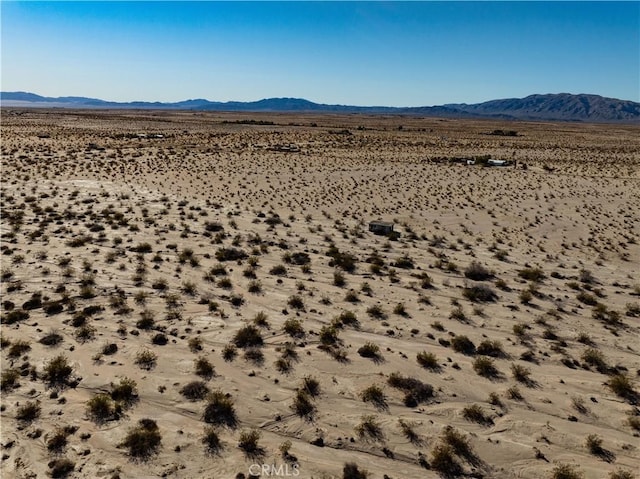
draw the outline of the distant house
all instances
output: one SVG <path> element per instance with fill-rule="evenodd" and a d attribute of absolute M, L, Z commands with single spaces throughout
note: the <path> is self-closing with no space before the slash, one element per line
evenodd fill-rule
<path fill-rule="evenodd" d="M 509 164 L 510 163 L 506 160 L 501 160 L 489 159 L 487 163 L 489 167 L 490 166 L 508 166 Z"/>
<path fill-rule="evenodd" d="M 392 233 L 394 229 L 394 224 L 389 222 L 377 221 L 371 221 L 369 224 L 369 230 L 375 234 L 383 235 L 387 235 Z"/>

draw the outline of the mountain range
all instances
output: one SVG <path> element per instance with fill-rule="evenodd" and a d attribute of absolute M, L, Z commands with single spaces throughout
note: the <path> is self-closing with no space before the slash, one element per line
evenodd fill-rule
<path fill-rule="evenodd" d="M 510 120 L 567 121 L 631 123 L 640 123 L 640 103 L 588 94 L 536 94 L 521 98 L 493 100 L 475 104 L 448 104 L 437 106 L 405 107 L 332 105 L 315 103 L 308 100 L 295 98 L 272 98 L 249 102 L 220 102 L 203 99 L 193 99 L 170 103 L 137 101 L 131 102 L 115 102 L 92 98 L 72 96 L 64 97 L 46 97 L 27 92 L 0 92 L 0 107 L 35 107 L 58 108 L 107 109 L 150 109 L 255 112 L 294 112 L 394 114 L 452 118 L 488 118 Z"/>

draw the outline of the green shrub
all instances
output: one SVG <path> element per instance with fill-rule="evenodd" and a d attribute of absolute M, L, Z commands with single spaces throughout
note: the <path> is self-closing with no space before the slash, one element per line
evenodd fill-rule
<path fill-rule="evenodd" d="M 73 368 L 69 363 L 67 357 L 62 354 L 60 354 L 45 364 L 42 378 L 51 386 L 62 386 L 67 385 L 73 372 Z"/>
<path fill-rule="evenodd" d="M 546 277 L 546 276 L 541 268 L 533 268 L 529 267 L 518 271 L 518 276 L 528 281 L 539 282 L 543 281 Z"/>
<path fill-rule="evenodd" d="M 316 407 L 313 403 L 310 395 L 303 389 L 299 389 L 296 393 L 293 401 L 292 408 L 297 415 L 308 419 L 312 418 L 316 411 Z"/>
<path fill-rule="evenodd" d="M 262 346 L 264 342 L 260 332 L 255 326 L 251 325 L 247 325 L 239 330 L 235 335 L 233 342 L 236 346 L 240 348 L 257 347 Z"/>
<path fill-rule="evenodd" d="M 149 370 L 153 369 L 155 367 L 157 359 L 157 354 L 150 350 L 146 349 L 139 351 L 136 355 L 134 362 L 137 365 L 142 369 Z"/>
<path fill-rule="evenodd" d="M 207 404 L 203 413 L 203 419 L 206 423 L 211 424 L 225 426 L 232 428 L 235 428 L 237 424 L 237 420 L 234 405 L 230 395 L 226 394 L 219 390 L 217 390 L 210 393 L 207 397 Z"/>
<path fill-rule="evenodd" d="M 294 338 L 301 338 L 305 336 L 305 332 L 302 326 L 302 322 L 298 319 L 294 318 L 289 318 L 284 322 L 283 330 L 289 335 Z"/>
<path fill-rule="evenodd" d="M 345 463 L 343 467 L 343 479 L 368 479 L 369 475 L 368 471 L 364 470 L 360 470 L 356 463 Z"/>
<path fill-rule="evenodd" d="M 219 452 L 223 447 L 222 443 L 214 427 L 206 426 L 204 432 L 202 442 L 205 446 L 206 452 L 210 454 L 215 454 Z"/>
<path fill-rule="evenodd" d="M 23 422 L 31 422 L 35 420 L 40 416 L 41 412 L 41 407 L 39 401 L 28 401 L 22 405 L 18 407 L 16 414 L 16 419 Z"/>
<path fill-rule="evenodd" d="M 74 471 L 76 463 L 67 458 L 57 458 L 47 463 L 50 470 L 49 473 L 53 479 L 60 479 L 65 478 Z"/>
<path fill-rule="evenodd" d="M 475 359 L 473 364 L 473 368 L 476 373 L 481 376 L 489 378 L 493 378 L 499 375 L 499 373 L 495 365 L 493 360 L 488 357 L 484 356 L 480 356 Z"/>
<path fill-rule="evenodd" d="M 259 446 L 258 442 L 261 436 L 260 431 L 254 429 L 249 431 L 243 431 L 240 435 L 238 446 L 241 449 L 249 456 L 258 456 L 263 454 L 263 449 Z"/>
<path fill-rule="evenodd" d="M 463 296 L 470 301 L 475 302 L 493 302 L 497 300 L 497 295 L 493 289 L 486 285 L 482 284 L 465 287 L 463 290 Z"/>
<path fill-rule="evenodd" d="M 381 409 L 387 409 L 388 407 L 383 389 L 379 386 L 374 384 L 364 389 L 360 394 L 360 396 L 363 402 L 369 402 L 373 404 L 376 408 Z"/>
<path fill-rule="evenodd" d="M 376 417 L 372 415 L 365 415 L 361 417 L 361 421 L 355 428 L 356 433 L 361 440 L 369 440 L 380 441 L 384 439 L 384 435 L 380 424 L 376 421 Z"/>
<path fill-rule="evenodd" d="M 155 421 L 150 419 L 141 419 L 136 426 L 130 429 L 120 446 L 127 448 L 130 456 L 139 459 L 146 459 L 157 452 L 161 444 L 161 434 Z"/>
<path fill-rule="evenodd" d="M 101 393 L 96 395 L 88 401 L 86 407 L 89 418 L 94 421 L 100 423 L 117 418 L 116 409 L 116 405 L 111 396 L 105 393 Z"/>
<path fill-rule="evenodd" d="M 416 358 L 419 365 L 424 368 L 429 370 L 436 371 L 442 369 L 435 354 L 429 352 L 423 351 L 418 353 Z"/>
<path fill-rule="evenodd" d="M 466 355 L 474 355 L 476 352 L 476 348 L 474 344 L 467 336 L 461 335 L 456 335 L 451 341 L 452 346 L 455 352 L 459 352 Z"/>
<path fill-rule="evenodd" d="M 575 468 L 577 467 L 567 464 L 559 464 L 553 469 L 552 474 L 552 479 L 581 479 L 584 477 L 582 473 Z"/>
<path fill-rule="evenodd" d="M 463 468 L 456 458 L 453 450 L 448 444 L 437 444 L 433 449 L 431 453 L 430 467 L 442 475 L 447 478 L 459 477 L 463 472 Z"/>
<path fill-rule="evenodd" d="M 475 261 L 473 261 L 464 271 L 464 276 L 470 279 L 477 281 L 483 281 L 491 279 L 493 275 L 491 271 L 481 264 Z"/>

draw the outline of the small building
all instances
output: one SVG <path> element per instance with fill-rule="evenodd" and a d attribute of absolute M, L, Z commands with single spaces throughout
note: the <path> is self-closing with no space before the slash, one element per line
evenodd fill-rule
<path fill-rule="evenodd" d="M 501 160 L 489 159 L 487 163 L 489 167 L 490 166 L 508 166 L 509 164 L 510 163 L 506 160 Z"/>
<path fill-rule="evenodd" d="M 389 222 L 377 221 L 371 221 L 369 224 L 369 230 L 375 234 L 382 235 L 388 235 L 393 233 L 394 228 L 394 224 Z"/>

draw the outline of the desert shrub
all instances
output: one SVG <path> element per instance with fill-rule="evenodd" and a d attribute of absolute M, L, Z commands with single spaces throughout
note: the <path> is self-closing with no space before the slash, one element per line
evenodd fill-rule
<path fill-rule="evenodd" d="M 24 422 L 31 422 L 35 420 L 40 416 L 41 412 L 41 407 L 39 401 L 29 401 L 18 407 L 16 413 L 16 420 Z"/>
<path fill-rule="evenodd" d="M 20 376 L 20 372 L 16 369 L 10 368 L 6 368 L 1 372 L 0 386 L 0 390 L 5 392 L 11 390 L 19 386 L 18 380 Z"/>
<path fill-rule="evenodd" d="M 96 422 L 104 422 L 116 418 L 116 405 L 111 396 L 104 393 L 100 393 L 91 398 L 86 405 L 87 414 L 89 418 Z"/>
<path fill-rule="evenodd" d="M 366 342 L 365 344 L 358 349 L 358 354 L 363 357 L 368 358 L 379 359 L 381 358 L 380 349 L 378 345 L 374 343 L 370 342 Z"/>
<path fill-rule="evenodd" d="M 193 381 L 188 383 L 180 389 L 179 393 L 191 401 L 196 401 L 201 400 L 205 398 L 209 392 L 209 389 L 206 384 L 202 381 Z"/>
<path fill-rule="evenodd" d="M 497 295 L 493 289 L 486 285 L 482 284 L 478 285 L 474 285 L 463 288 L 463 296 L 470 301 L 475 302 L 493 302 L 497 299 Z"/>
<path fill-rule="evenodd" d="M 343 253 L 339 251 L 337 247 L 331 246 L 327 252 L 326 255 L 332 258 L 329 263 L 329 266 L 333 267 L 337 267 L 341 269 L 350 273 L 354 272 L 356 268 L 357 260 L 355 256 L 349 253 Z"/>
<path fill-rule="evenodd" d="M 369 402 L 373 404 L 376 408 L 381 409 L 386 409 L 388 406 L 386 401 L 386 397 L 383 390 L 380 386 L 374 384 L 368 387 L 361 392 L 360 396 L 363 402 Z"/>
<path fill-rule="evenodd" d="M 303 310 L 304 312 L 305 307 L 304 302 L 301 296 L 297 295 L 293 295 L 288 299 L 287 304 L 292 308 L 298 310 Z"/>
<path fill-rule="evenodd" d="M 3 324 L 10 325 L 21 321 L 25 321 L 30 316 L 28 312 L 21 309 L 15 309 L 4 314 L 0 318 L 0 323 Z"/>
<path fill-rule="evenodd" d="M 293 318 L 289 318 L 284 322 L 283 330 L 289 335 L 294 338 L 300 338 L 304 337 L 305 333 L 303 326 L 302 328 L 302 323 L 299 319 Z"/>
<path fill-rule="evenodd" d="M 136 426 L 130 429 L 124 439 L 120 446 L 127 448 L 130 456 L 139 459 L 146 459 L 157 452 L 161 444 L 162 437 L 156 422 L 150 419 L 141 419 Z"/>
<path fill-rule="evenodd" d="M 323 326 L 320 331 L 319 336 L 321 344 L 325 346 L 330 346 L 335 345 L 338 341 L 338 332 L 335 327 Z"/>
<path fill-rule="evenodd" d="M 446 444 L 438 444 L 432 449 L 431 455 L 430 468 L 447 478 L 459 477 L 463 472 L 463 468 L 455 456 L 452 448 Z"/>
<path fill-rule="evenodd" d="M 29 351 L 31 347 L 28 341 L 22 340 L 17 340 L 10 345 L 8 351 L 8 356 L 11 358 L 16 358 Z"/>
<path fill-rule="evenodd" d="M 259 330 L 255 326 L 251 325 L 248 325 L 238 330 L 234 337 L 233 342 L 236 346 L 240 348 L 257 347 L 262 346 L 264 341 Z"/>
<path fill-rule="evenodd" d="M 262 290 L 262 285 L 260 281 L 258 280 L 253 280 L 251 281 L 250 281 L 247 288 L 249 292 L 253 294 L 257 294 L 261 292 Z"/>
<path fill-rule="evenodd" d="M 421 445 L 423 441 L 421 439 L 418 433 L 416 433 L 415 428 L 417 424 L 413 422 L 408 422 L 402 419 L 398 419 L 398 423 L 404 436 L 413 444 L 417 445 Z"/>
<path fill-rule="evenodd" d="M 627 425 L 629 426 L 637 432 L 640 432 L 640 417 L 636 416 L 629 416 L 627 420 Z"/>
<path fill-rule="evenodd" d="M 590 453 L 594 455 L 602 455 L 603 451 L 602 445 L 603 439 L 596 434 L 591 434 L 586 437 L 585 446 Z"/>
<path fill-rule="evenodd" d="M 464 323 L 468 321 L 468 319 L 462 308 L 458 306 L 452 310 L 449 316 L 450 319 L 453 319 Z"/>
<path fill-rule="evenodd" d="M 607 383 L 607 386 L 618 396 L 625 399 L 634 399 L 637 395 L 633 387 L 633 385 L 630 379 L 625 373 L 619 373 L 612 376 Z"/>
<path fill-rule="evenodd" d="M 490 417 L 486 416 L 482 408 L 478 405 L 474 404 L 475 405 L 468 406 L 463 409 L 463 417 L 468 420 L 474 422 L 484 425 L 489 425 L 493 423 Z"/>
<path fill-rule="evenodd" d="M 434 396 L 434 390 L 432 386 L 412 377 L 404 376 L 398 372 L 394 372 L 389 377 L 387 383 L 394 388 L 399 389 L 405 393 L 404 404 L 408 407 L 415 407 L 419 404 L 427 401 Z"/>
<path fill-rule="evenodd" d="M 476 373 L 481 376 L 485 377 L 490 378 L 496 377 L 499 373 L 496 368 L 493 360 L 485 356 L 480 356 L 475 359 L 473 364 L 473 368 Z"/>
<path fill-rule="evenodd" d="M 479 354 L 498 358 L 500 357 L 504 357 L 505 353 L 500 342 L 497 340 L 483 340 L 478 346 L 476 352 Z"/>
<path fill-rule="evenodd" d="M 408 316 L 408 313 L 404 304 L 405 303 L 398 303 L 394 306 L 393 311 L 393 313 L 397 315 L 405 317 Z"/>
<path fill-rule="evenodd" d="M 135 402 L 138 398 L 137 385 L 135 381 L 127 377 L 122 378 L 118 384 L 111 384 L 111 390 L 110 395 L 113 400 L 125 405 L 129 405 Z"/>
<path fill-rule="evenodd" d="M 200 357 L 195 360 L 195 374 L 206 379 L 209 379 L 214 376 L 215 372 L 214 368 L 210 361 L 204 357 Z"/>
<path fill-rule="evenodd" d="M 69 363 L 67 357 L 62 354 L 51 359 L 44 367 L 43 376 L 42 376 L 45 382 L 52 386 L 62 386 L 68 383 L 73 372 L 73 368 Z"/>
<path fill-rule="evenodd" d="M 541 268 L 533 268 L 529 267 L 518 271 L 518 276 L 528 281 L 539 282 L 543 281 L 546 277 L 546 276 Z"/>
<path fill-rule="evenodd" d="M 611 471 L 608 477 L 608 479 L 633 479 L 636 477 L 630 472 L 622 469 L 618 469 L 614 471 Z"/>
<path fill-rule="evenodd" d="M 372 440 L 379 441 L 384 439 L 384 435 L 380 424 L 376 421 L 376 417 L 373 415 L 365 415 L 361 417 L 361 421 L 355 428 L 356 433 L 361 440 Z"/>
<path fill-rule="evenodd" d="M 310 395 L 303 389 L 299 389 L 296 393 L 293 401 L 292 408 L 298 416 L 306 418 L 310 418 L 314 415 L 316 411 L 316 407 L 313 403 Z"/>
<path fill-rule="evenodd" d="M 353 290 L 349 290 L 346 294 L 344 300 L 348 302 L 355 303 L 360 302 L 360 300 L 359 296 L 357 292 Z"/>
<path fill-rule="evenodd" d="M 334 285 L 339 287 L 343 287 L 346 285 L 346 281 L 344 273 L 338 270 L 335 270 L 333 274 L 333 283 Z"/>
<path fill-rule="evenodd" d="M 522 383 L 527 383 L 531 382 L 530 375 L 531 372 L 529 368 L 516 364 L 512 364 L 511 369 L 512 374 L 515 380 Z"/>
<path fill-rule="evenodd" d="M 151 370 L 156 364 L 157 358 L 157 354 L 150 350 L 146 349 L 139 351 L 136 355 L 134 362 L 137 365 L 142 369 Z"/>
<path fill-rule="evenodd" d="M 230 303 L 235 307 L 239 307 L 244 304 L 245 300 L 243 296 L 239 294 L 233 294 L 229 299 Z"/>
<path fill-rule="evenodd" d="M 147 309 L 140 312 L 141 317 L 136 323 L 136 327 L 140 329 L 147 330 L 152 329 L 155 325 L 154 313 Z"/>
<path fill-rule="evenodd" d="M 462 353 L 466 355 L 474 355 L 476 351 L 476 348 L 474 344 L 467 336 L 461 335 L 456 335 L 451 341 L 452 347 L 454 351 Z"/>
<path fill-rule="evenodd" d="M 484 266 L 478 262 L 474 261 L 464 270 L 464 276 L 470 279 L 477 281 L 484 281 L 493 278 L 493 273 Z"/>
<path fill-rule="evenodd" d="M 76 331 L 75 336 L 78 342 L 82 343 L 92 341 L 95 337 L 96 332 L 96 328 L 90 325 L 86 324 L 79 327 Z"/>
<path fill-rule="evenodd" d="M 393 264 L 393 266 L 398 268 L 405 269 L 411 269 L 415 268 L 415 265 L 413 259 L 408 255 L 406 254 L 396 260 Z"/>
<path fill-rule="evenodd" d="M 261 434 L 258 430 L 253 429 L 249 431 L 242 431 L 239 438 L 238 447 L 244 451 L 247 455 L 252 456 L 259 455 L 262 453 L 262 449 L 258 444 Z"/>
<path fill-rule="evenodd" d="M 446 426 L 443 431 L 441 438 L 444 443 L 450 446 L 457 455 L 468 458 L 474 456 L 468 440 L 464 435 L 451 426 Z"/>
<path fill-rule="evenodd" d="M 264 353 L 258 348 L 253 347 L 249 347 L 244 350 L 244 354 L 243 356 L 246 361 L 250 361 L 257 365 L 262 365 L 264 362 Z"/>
<path fill-rule="evenodd" d="M 516 336 L 521 340 L 523 340 L 527 338 L 528 334 L 527 332 L 528 328 L 525 324 L 520 323 L 518 324 L 513 325 L 513 331 Z"/>
<path fill-rule="evenodd" d="M 622 323 L 619 312 L 617 311 L 608 309 L 604 304 L 598 303 L 593 309 L 592 313 L 592 317 L 597 320 L 609 326 L 616 327 L 620 327 Z"/>
<path fill-rule="evenodd" d="M 442 369 L 435 354 L 430 352 L 422 351 L 417 354 L 416 358 L 418 363 L 421 367 L 435 371 Z"/>
<path fill-rule="evenodd" d="M 76 463 L 67 458 L 57 458 L 47 463 L 50 470 L 49 473 L 53 479 L 61 479 L 66 477 L 74 471 Z"/>
<path fill-rule="evenodd" d="M 582 303 L 591 306 L 595 306 L 599 303 L 598 302 L 597 298 L 593 295 L 589 293 L 582 291 L 576 295 L 576 299 Z"/>
<path fill-rule="evenodd" d="M 588 348 L 582 353 L 582 358 L 585 363 L 596 368 L 600 372 L 604 373 L 608 371 L 608 366 L 605 358 L 602 352 L 594 348 Z"/>
<path fill-rule="evenodd" d="M 243 260 L 247 258 L 248 254 L 244 251 L 240 249 L 234 248 L 221 248 L 216 251 L 215 256 L 218 261 L 234 261 Z"/>
<path fill-rule="evenodd" d="M 382 307 L 381 306 L 376 304 L 377 305 L 373 305 L 366 310 L 367 314 L 371 317 L 377 319 L 385 319 L 386 315 Z"/>
<path fill-rule="evenodd" d="M 320 393 L 320 384 L 318 380 L 310 376 L 303 377 L 302 384 L 300 389 L 308 394 L 312 397 L 317 397 Z"/>
<path fill-rule="evenodd" d="M 276 276 L 285 276 L 287 273 L 286 267 L 283 265 L 276 265 L 269 270 L 269 273 Z"/>
<path fill-rule="evenodd" d="M 520 391 L 517 386 L 513 386 L 509 388 L 508 388 L 506 392 L 507 397 L 513 400 L 523 400 L 523 397 Z"/>
<path fill-rule="evenodd" d="M 552 479 L 581 479 L 585 476 L 574 466 L 567 464 L 559 464 L 553 469 L 552 474 Z"/>
<path fill-rule="evenodd" d="M 204 432 L 202 442 L 205 446 L 206 452 L 210 454 L 215 454 L 220 451 L 223 447 L 222 443 L 214 427 L 210 426 L 206 426 Z"/>
<path fill-rule="evenodd" d="M 368 471 L 364 470 L 360 470 L 356 463 L 345 463 L 343 467 L 343 479 L 368 479 L 369 475 Z"/>
<path fill-rule="evenodd" d="M 234 360 L 237 355 L 237 348 L 232 344 L 228 344 L 223 348 L 222 355 L 223 359 L 227 362 L 230 362 Z"/>
<path fill-rule="evenodd" d="M 236 427 L 237 421 L 235 410 L 231 396 L 219 390 L 217 390 L 210 393 L 207 397 L 207 404 L 203 413 L 203 420 L 207 423 L 217 425 L 226 426 L 232 428 Z"/>
<path fill-rule="evenodd" d="M 519 299 L 522 304 L 527 305 L 531 302 L 533 298 L 533 294 L 532 293 L 529 289 L 526 289 L 519 292 Z"/>

